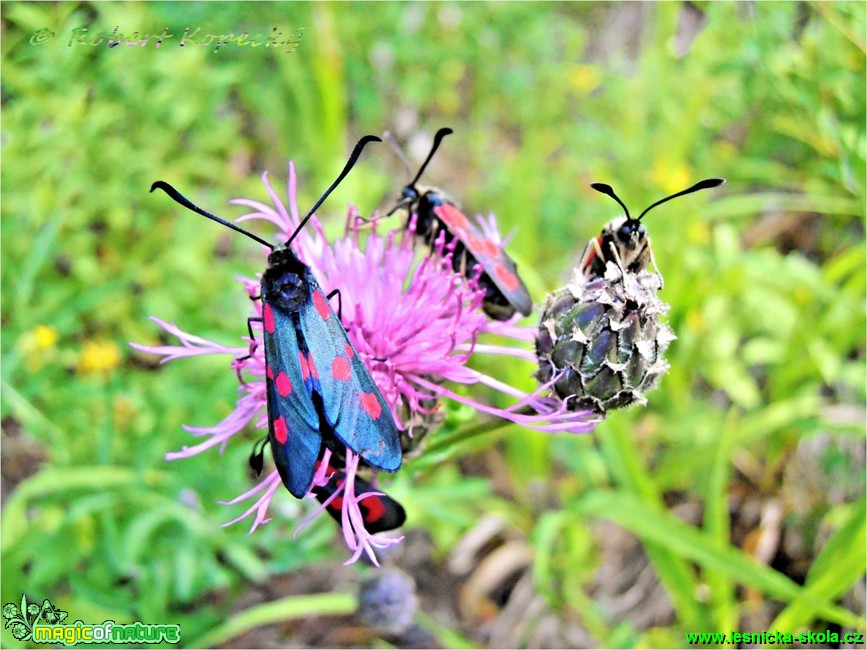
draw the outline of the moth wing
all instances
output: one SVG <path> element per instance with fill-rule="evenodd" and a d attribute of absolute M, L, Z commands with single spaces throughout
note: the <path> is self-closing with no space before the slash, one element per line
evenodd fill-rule
<path fill-rule="evenodd" d="M 269 434 L 273 458 L 284 485 L 297 498 L 303 498 L 310 488 L 322 442 L 319 416 L 312 397 L 312 382 L 303 376 L 299 361 L 300 347 L 292 314 L 266 302 L 264 306 L 265 314 L 265 329 L 264 333 L 266 368 L 266 386 Z"/>
<path fill-rule="evenodd" d="M 402 457 L 398 431 L 389 408 L 328 300 L 308 270 L 306 278 L 310 287 L 310 299 L 299 311 L 301 328 L 310 353 L 321 390 L 325 415 L 340 442 L 359 455 L 371 466 L 389 472 L 397 471 L 401 465 Z"/>
<path fill-rule="evenodd" d="M 383 493 L 367 496 L 359 501 L 359 506 L 366 530 L 371 534 L 396 529 L 403 525 L 406 519 L 405 510 L 399 502 Z M 334 472 L 326 485 L 313 488 L 313 492 L 319 503 L 326 503 L 331 496 L 344 485 L 346 475 L 344 471 L 331 470 Z M 336 521 L 341 522 L 342 516 L 343 496 L 339 495 L 331 500 L 325 508 Z M 356 476 L 355 481 L 355 494 L 360 495 L 370 492 L 382 492 L 373 487 L 370 483 L 360 477 Z"/>
<path fill-rule="evenodd" d="M 455 205 L 445 202 L 434 207 L 435 214 L 461 242 L 482 267 L 486 275 L 507 300 L 525 317 L 532 312 L 532 300 L 526 287 L 517 272 L 517 265 L 506 253 L 503 247 L 483 235 Z"/>

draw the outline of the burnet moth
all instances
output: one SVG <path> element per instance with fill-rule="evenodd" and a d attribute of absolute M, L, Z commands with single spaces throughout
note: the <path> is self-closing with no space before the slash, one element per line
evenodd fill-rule
<path fill-rule="evenodd" d="M 650 263 L 655 264 L 649 236 L 641 220 L 651 209 L 674 198 L 701 190 L 716 187 L 724 183 L 726 179 L 712 178 L 701 181 L 689 188 L 657 201 L 644 210 L 637 218 L 632 219 L 626 206 L 609 185 L 602 183 L 592 183 L 591 187 L 595 190 L 611 197 L 624 209 L 625 216 L 616 218 L 605 226 L 600 236 L 590 240 L 583 253 L 579 267 L 586 278 L 604 277 L 606 266 L 609 261 L 618 264 L 622 269 L 636 273 L 645 270 Z"/>
<path fill-rule="evenodd" d="M 405 523 L 406 513 L 400 503 L 373 487 L 368 481 L 356 476 L 354 480 L 354 490 L 357 495 L 369 494 L 358 501 L 359 509 L 367 532 L 371 534 L 392 530 L 400 527 Z M 346 473 L 335 469 L 330 463 L 325 471 L 329 478 L 327 483 L 322 486 L 314 486 L 312 490 L 314 496 L 320 503 L 325 505 L 325 510 L 340 524 L 343 516 L 342 508 L 344 495 L 341 493 L 345 488 Z"/>
<path fill-rule="evenodd" d="M 398 203 L 389 214 L 404 207 L 411 216 L 414 211 L 417 215 L 416 231 L 430 244 L 434 242 L 441 231 L 445 233 L 447 245 L 456 239 L 452 262 L 455 270 L 464 273 L 472 273 L 478 263 L 482 270 L 478 283 L 485 292 L 483 307 L 489 317 L 499 320 L 509 320 L 517 311 L 526 316 L 532 312 L 532 300 L 526 287 L 518 275 L 516 263 L 506 254 L 502 246 L 484 235 L 440 189 L 416 185 L 419 179 L 438 148 L 443 138 L 454 132 L 449 128 L 441 128 L 436 132 L 430 153 L 413 178 L 403 189 Z M 396 149 L 409 170 L 409 167 L 399 149 Z"/>
<path fill-rule="evenodd" d="M 365 145 L 380 138 L 369 135 L 359 140 L 341 173 L 305 216 L 285 244 L 275 246 L 249 232 L 198 207 L 164 181 L 155 181 L 150 190 L 161 189 L 182 206 L 241 233 L 271 249 L 261 283 L 262 317 L 248 319 L 252 353 L 256 345 L 250 322 L 262 321 L 265 351 L 267 407 L 270 445 L 277 469 L 286 488 L 297 498 L 303 498 L 310 489 L 319 458 L 326 447 L 339 450 L 341 446 L 350 449 L 375 469 L 394 473 L 400 468 L 402 460 L 398 431 L 388 406 L 330 304 L 329 299 L 319 286 L 312 272 L 291 249 L 291 243 L 317 209 L 353 167 Z"/>
<path fill-rule="evenodd" d="M 378 489 L 374 488 L 370 482 L 356 475 L 353 484 L 355 496 L 369 495 L 358 499 L 359 510 L 366 531 L 371 534 L 395 529 L 403 525 L 406 519 L 406 513 L 401 504 Z M 328 464 L 321 474 L 328 479 L 324 484 L 311 486 L 311 494 L 323 505 L 326 512 L 339 523 L 343 522 L 343 501 L 345 493 L 346 472 L 335 468 L 333 464 L 334 460 L 345 461 L 345 454 L 339 448 L 334 447 Z M 264 465 L 264 444 L 268 442 L 270 436 L 267 436 L 254 445 L 253 450 L 249 458 L 249 464 L 256 477 L 261 475 Z M 323 460 L 321 456 L 316 464 L 316 472 L 320 469 Z"/>

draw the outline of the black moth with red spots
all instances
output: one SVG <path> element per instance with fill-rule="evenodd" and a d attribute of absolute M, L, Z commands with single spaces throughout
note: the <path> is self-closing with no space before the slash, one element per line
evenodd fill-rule
<path fill-rule="evenodd" d="M 402 460 L 398 431 L 388 406 L 311 271 L 291 249 L 291 243 L 315 211 L 352 168 L 366 143 L 381 140 L 375 136 L 366 136 L 358 142 L 341 174 L 307 214 L 285 244 L 278 247 L 196 206 L 162 180 L 154 183 L 150 191 L 159 188 L 184 207 L 246 235 L 271 249 L 261 284 L 262 317 L 248 320 L 262 323 L 266 366 L 266 387 L 270 445 L 277 469 L 286 488 L 297 498 L 304 497 L 310 490 L 317 462 L 326 447 L 340 453 L 347 448 L 359 455 L 364 462 L 375 469 L 394 472 L 400 468 Z M 250 323 L 251 355 L 257 346 Z M 261 467 L 261 459 L 251 458 L 251 465 Z"/>
<path fill-rule="evenodd" d="M 401 527 L 406 519 L 406 513 L 401 504 L 372 486 L 368 481 L 356 476 L 354 480 L 354 491 L 357 496 L 379 492 L 379 494 L 371 494 L 359 500 L 358 503 L 365 529 L 371 534 L 392 530 Z M 346 472 L 335 470 L 330 464 L 327 469 L 328 481 L 324 486 L 314 486 L 312 491 L 316 499 L 321 503 L 326 505 L 325 509 L 338 523 L 342 523 L 343 511 L 342 512 L 344 494 L 332 495 L 345 489 Z"/>
<path fill-rule="evenodd" d="M 532 311 L 532 300 L 526 287 L 518 275 L 516 263 L 506 254 L 503 247 L 486 236 L 438 189 L 417 187 L 417 182 L 439 146 L 443 138 L 453 132 L 451 128 L 442 128 L 435 135 L 431 151 L 413 179 L 404 187 L 398 204 L 391 212 L 405 207 L 411 215 L 414 211 L 417 215 L 416 232 L 432 245 L 441 231 L 445 233 L 446 244 L 454 243 L 453 264 L 456 271 L 470 276 L 478 264 L 482 271 L 478 284 L 485 292 L 483 307 L 489 317 L 499 320 L 507 320 L 518 312 L 527 317 Z"/>

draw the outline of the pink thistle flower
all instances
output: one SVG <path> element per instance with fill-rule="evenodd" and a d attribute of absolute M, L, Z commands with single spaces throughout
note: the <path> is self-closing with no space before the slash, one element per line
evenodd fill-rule
<path fill-rule="evenodd" d="M 341 318 L 348 334 L 390 408 L 394 420 L 411 443 L 416 423 L 438 412 L 437 399 L 444 396 L 484 412 L 540 431 L 582 433 L 592 430 L 596 422 L 588 411 L 570 411 L 551 397 L 543 397 L 547 384 L 529 395 L 466 365 L 475 353 L 511 356 L 537 365 L 536 355 L 525 348 L 477 343 L 479 335 L 491 333 L 528 346 L 534 339 L 534 330 L 515 326 L 515 321 L 491 323 L 481 310 L 484 293 L 473 279 L 468 280 L 452 269 L 451 252 L 440 237 L 430 254 L 419 257 L 414 246 L 414 219 L 407 228 L 381 236 L 374 225 L 362 246 L 362 228 L 356 208 L 349 208 L 344 236 L 329 244 L 320 222 L 314 217 L 292 242 L 299 259 L 310 267 L 323 290 L 341 289 Z M 216 446 L 222 451 L 229 439 L 253 422 L 257 428 L 267 428 L 264 346 L 246 347 L 229 347 L 189 334 L 172 324 L 152 319 L 181 343 L 175 346 L 130 345 L 138 350 L 163 356 L 162 362 L 204 354 L 226 354 L 242 382 L 236 409 L 213 427 L 184 427 L 188 431 L 206 440 L 165 455 L 167 460 L 190 457 Z M 364 552 L 376 563 L 375 552 L 402 540 L 367 532 L 358 503 L 373 493 L 355 494 L 359 457 L 346 449 L 345 480 L 340 490 L 343 534 L 355 562 Z M 236 199 L 231 202 L 252 210 L 235 221 L 266 220 L 278 228 L 277 240 L 284 243 L 300 224 L 294 166 L 289 164 L 287 209 L 265 175 L 261 176 L 272 205 L 249 199 Z M 254 516 L 250 532 L 268 522 L 267 509 L 281 482 L 276 470 L 247 492 L 223 504 L 232 505 L 257 497 L 251 508 L 226 525 Z M 479 403 L 442 385 L 444 381 L 467 385 L 481 383 L 519 400 L 506 410 Z M 258 296 L 261 286 L 257 279 L 239 278 L 248 296 Z M 500 241 L 492 214 L 482 226 Z M 310 491 L 327 483 L 329 477 L 318 471 Z M 262 317 L 261 301 L 253 301 L 254 316 Z M 327 504 L 322 504 L 311 517 L 322 511 Z M 319 468 L 329 465 L 325 457 Z"/>

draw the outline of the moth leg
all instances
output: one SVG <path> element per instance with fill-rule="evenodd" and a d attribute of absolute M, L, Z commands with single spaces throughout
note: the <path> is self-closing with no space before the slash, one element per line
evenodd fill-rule
<path fill-rule="evenodd" d="M 602 259 L 602 251 L 597 238 L 595 237 L 589 240 L 583 251 L 579 267 L 585 275 L 589 272 L 589 268 L 595 258 Z"/>
<path fill-rule="evenodd" d="M 258 347 L 258 342 L 257 342 L 252 329 L 252 322 L 263 322 L 263 317 L 251 317 L 247 319 L 248 334 L 251 341 L 248 355 L 236 358 L 234 364 L 237 376 L 240 383 L 245 386 L 249 384 L 241 377 L 241 362 L 251 358 Z"/>
<path fill-rule="evenodd" d="M 326 298 L 329 300 L 336 295 L 338 299 L 338 308 L 337 312 L 338 318 L 342 323 L 342 297 L 341 293 L 339 289 L 335 289 L 328 294 L 327 294 Z"/>
<path fill-rule="evenodd" d="M 659 279 L 660 285 L 660 289 L 664 288 L 664 279 L 662 275 L 659 271 L 658 267 L 656 263 L 652 248 L 648 242 L 649 263 L 652 267 Z"/>
<path fill-rule="evenodd" d="M 327 294 L 326 297 L 330 301 L 336 294 L 338 301 L 338 307 L 337 311 L 338 319 L 342 321 L 342 295 L 339 288 L 334 290 Z M 378 358 L 374 357 L 373 360 L 385 362 L 388 360 L 384 358 Z"/>
<path fill-rule="evenodd" d="M 591 242 L 596 254 L 602 258 L 603 254 L 600 243 L 599 238 L 592 238 Z M 613 248 L 613 242 L 612 245 Z M 615 251 L 616 253 L 616 248 Z"/>
<path fill-rule="evenodd" d="M 621 272 L 622 276 L 625 276 L 626 270 L 623 263 L 622 259 L 616 246 L 614 242 L 610 242 L 610 247 L 612 254 L 613 259 L 615 263 Z"/>
<path fill-rule="evenodd" d="M 359 231 L 364 230 L 371 229 L 381 220 L 388 217 L 391 213 L 386 214 L 378 214 L 375 216 L 367 217 L 363 217 L 360 215 L 355 215 L 355 223 L 351 225 Z"/>
<path fill-rule="evenodd" d="M 254 353 L 258 346 L 257 342 L 252 329 L 252 322 L 264 322 L 264 319 L 261 317 L 251 317 L 247 319 L 248 334 L 251 341 L 249 353 L 246 357 L 241 358 L 238 360 L 244 360 L 251 357 Z"/>

